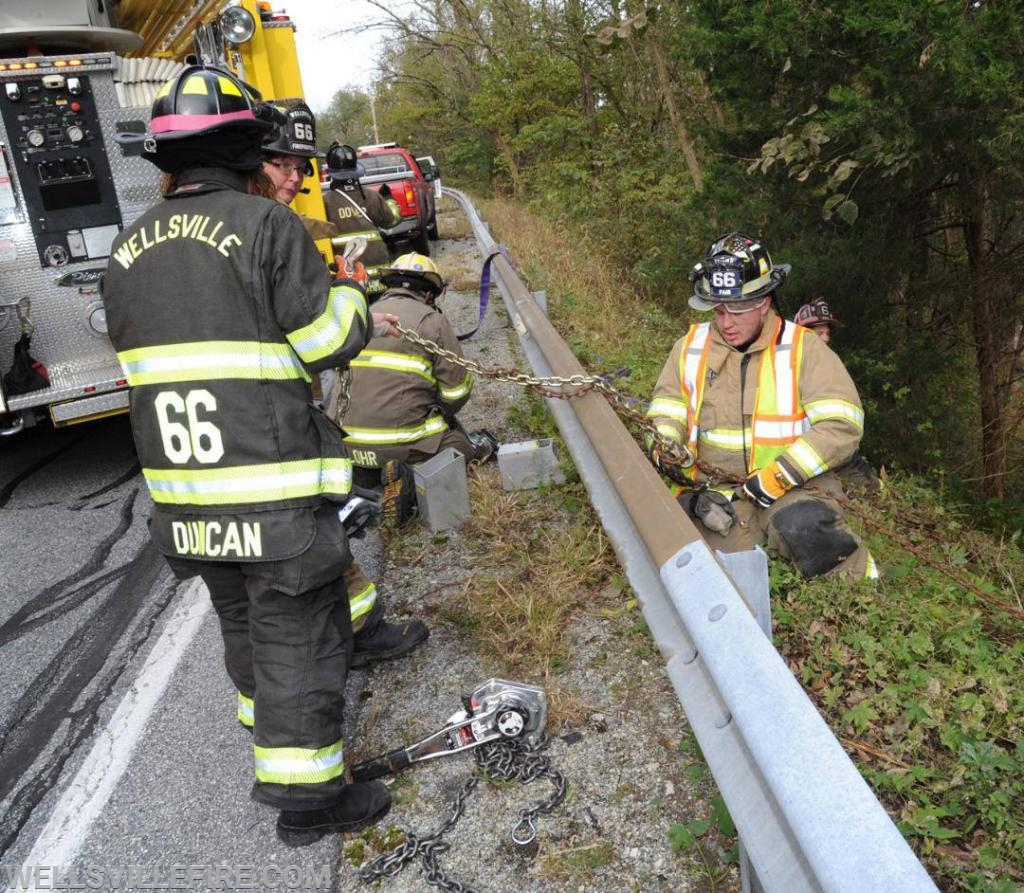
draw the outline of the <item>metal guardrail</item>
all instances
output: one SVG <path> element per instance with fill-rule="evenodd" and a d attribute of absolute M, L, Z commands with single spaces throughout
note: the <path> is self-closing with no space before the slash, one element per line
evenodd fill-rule
<path fill-rule="evenodd" d="M 604 398 L 593 391 L 568 400 L 546 400 L 666 662 L 668 673 L 733 819 L 759 886 L 770 893 L 821 891 L 849 893 L 937 891 L 936 886 L 753 617 L 748 604 Z M 528 361 L 537 376 L 581 374 L 583 369 L 503 256 L 492 262 L 498 285 Z M 461 204 L 486 255 L 496 246 L 467 195 L 446 186 L 443 191 Z"/>

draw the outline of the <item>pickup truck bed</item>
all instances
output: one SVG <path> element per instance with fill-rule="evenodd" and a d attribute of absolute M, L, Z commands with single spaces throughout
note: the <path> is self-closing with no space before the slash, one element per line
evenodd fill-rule
<path fill-rule="evenodd" d="M 385 184 L 400 208 L 401 220 L 393 227 L 381 231 L 389 245 L 408 242 L 415 251 L 430 256 L 429 239 L 437 239 L 435 194 L 433 184 L 437 177 L 437 168 L 431 164 L 429 170 L 424 171 L 417 160 L 405 149 L 393 143 L 359 147 L 357 155 L 366 172 L 360 181 L 364 186 L 379 191 Z"/>

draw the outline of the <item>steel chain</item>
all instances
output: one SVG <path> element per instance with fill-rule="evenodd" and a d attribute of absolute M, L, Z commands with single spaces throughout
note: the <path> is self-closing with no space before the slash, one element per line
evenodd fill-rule
<path fill-rule="evenodd" d="M 578 375 L 565 378 L 535 378 L 516 371 L 498 368 L 488 369 L 475 362 L 462 358 L 398 324 L 397 327 L 403 336 L 431 352 L 484 377 L 515 382 L 532 388 L 544 396 L 560 399 L 569 399 L 592 389 L 597 390 L 608 400 L 618 414 L 639 428 L 659 450 L 661 464 L 683 468 L 693 465 L 704 473 L 710 486 L 714 487 L 726 484 L 742 484 L 744 480 L 709 463 L 693 459 L 682 451 L 678 443 L 665 437 L 646 416 L 634 410 L 631 405 L 642 405 L 643 401 L 620 392 L 609 383 L 610 376 L 592 376 Z M 993 598 L 960 574 L 941 566 L 936 562 L 915 550 L 911 550 L 919 558 L 934 569 L 944 573 L 967 590 L 1017 616 L 1024 616 L 1024 612 L 1009 604 Z M 850 509 L 864 522 L 882 531 L 898 542 L 902 539 L 896 531 L 852 507 L 848 498 L 839 501 L 845 508 Z M 552 389 L 552 387 L 576 386 L 577 390 L 570 392 Z M 805 489 L 814 490 L 813 485 L 805 485 Z M 940 542 L 936 536 L 931 539 Z"/>
<path fill-rule="evenodd" d="M 435 356 L 442 358 L 481 377 L 518 384 L 531 389 L 545 397 L 567 400 L 593 390 L 600 392 L 621 416 L 635 424 L 659 449 L 662 463 L 683 468 L 692 464 L 692 458 L 682 450 L 677 442 L 664 436 L 649 418 L 633 409 L 631 404 L 643 405 L 643 401 L 619 391 L 610 384 L 610 379 L 626 372 L 600 376 L 580 374 L 563 377 L 554 376 L 540 377 L 526 374 L 514 368 L 486 367 L 476 361 L 459 355 L 446 349 L 400 324 L 394 323 L 395 327 L 405 339 L 423 348 Z"/>
<path fill-rule="evenodd" d="M 504 739 L 483 744 L 474 751 L 477 767 L 453 802 L 448 818 L 430 834 L 421 836 L 409 832 L 405 841 L 389 852 L 379 855 L 360 868 L 358 874 L 365 884 L 381 878 L 394 876 L 416 857 L 422 859 L 424 875 L 428 883 L 449 893 L 480 893 L 476 889 L 447 876 L 438 862 L 438 857 L 450 849 L 451 844 L 443 836 L 453 829 L 465 812 L 466 802 L 483 777 L 499 780 L 519 780 L 526 784 L 544 776 L 552 780 L 554 791 L 548 798 L 520 811 L 519 821 L 512 831 L 513 841 L 522 847 L 535 839 L 537 830 L 533 820 L 537 814 L 550 814 L 564 799 L 567 792 L 567 782 L 563 773 L 551 766 L 549 758 L 539 752 L 547 747 L 549 739 L 545 733 L 536 744 Z"/>

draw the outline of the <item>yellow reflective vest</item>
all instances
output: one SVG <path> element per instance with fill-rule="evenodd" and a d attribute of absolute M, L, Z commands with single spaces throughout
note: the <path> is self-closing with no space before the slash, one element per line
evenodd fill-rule
<path fill-rule="evenodd" d="M 843 463 L 857 450 L 863 431 L 863 411 L 855 385 L 837 355 L 808 329 L 787 321 L 770 311 L 759 338 L 744 352 L 727 345 L 710 322 L 694 325 L 674 346 L 661 373 L 647 414 L 665 437 L 688 446 L 699 460 L 740 479 L 778 459 L 799 484 Z M 707 474 L 692 466 L 688 473 L 696 483 L 706 479 Z"/>

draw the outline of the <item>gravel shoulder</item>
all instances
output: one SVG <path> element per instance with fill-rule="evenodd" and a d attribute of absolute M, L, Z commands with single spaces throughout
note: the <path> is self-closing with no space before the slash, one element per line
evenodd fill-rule
<path fill-rule="evenodd" d="M 431 628 L 431 639 L 406 659 L 351 673 L 348 691 L 348 760 L 353 763 L 411 743 L 439 729 L 460 707 L 460 696 L 495 675 L 545 687 L 551 704 L 547 758 L 568 779 L 568 797 L 549 815 L 539 816 L 537 841 L 520 847 L 510 837 L 521 810 L 549 797 L 553 787 L 544 777 L 531 783 L 481 781 L 466 802 L 465 813 L 445 838 L 451 848 L 437 860 L 449 877 L 481 893 L 505 891 L 725 891 L 739 889 L 738 874 L 709 844 L 674 852 L 669 828 L 709 818 L 715 789 L 696 753 L 686 719 L 627 587 L 611 579 L 599 588 L 566 592 L 568 655 L 553 675 L 541 667 L 524 667 L 508 675 L 471 632 L 453 620 L 453 602 L 473 597 L 480 579 L 502 574 L 503 550 L 514 541 L 495 528 L 491 548 L 457 530 L 434 534 L 417 519 L 396 534 L 374 532 L 353 547 L 358 561 L 378 583 L 389 617 L 421 616 Z M 370 889 L 357 875 L 360 865 L 403 840 L 406 834 L 428 835 L 449 818 L 455 798 L 475 770 L 473 754 L 465 753 L 417 764 L 389 782 L 395 800 L 387 819 L 362 834 L 339 838 L 337 891 Z M 438 215 L 442 241 L 434 244 L 434 256 L 450 286 L 441 306 L 458 333 L 470 330 L 477 319 L 477 280 L 483 260 L 460 214 L 452 209 Z M 511 419 L 527 399 L 519 386 L 478 378 L 472 400 L 459 416 L 467 428 L 487 427 L 502 443 L 530 439 Z M 515 367 L 528 371 L 500 296 L 495 289 L 481 330 L 464 344 L 465 354 L 489 367 Z M 415 860 L 394 876 L 374 881 L 371 888 L 402 893 L 428 889 L 420 860 Z M 493 463 L 470 471 L 471 513 L 481 498 L 495 498 L 502 488 L 497 466 Z M 543 522 L 572 528 L 577 519 L 568 499 L 564 507 L 547 505 Z M 529 581 L 511 578 L 506 583 L 528 595 Z M 518 630 L 505 628 L 513 650 Z"/>

